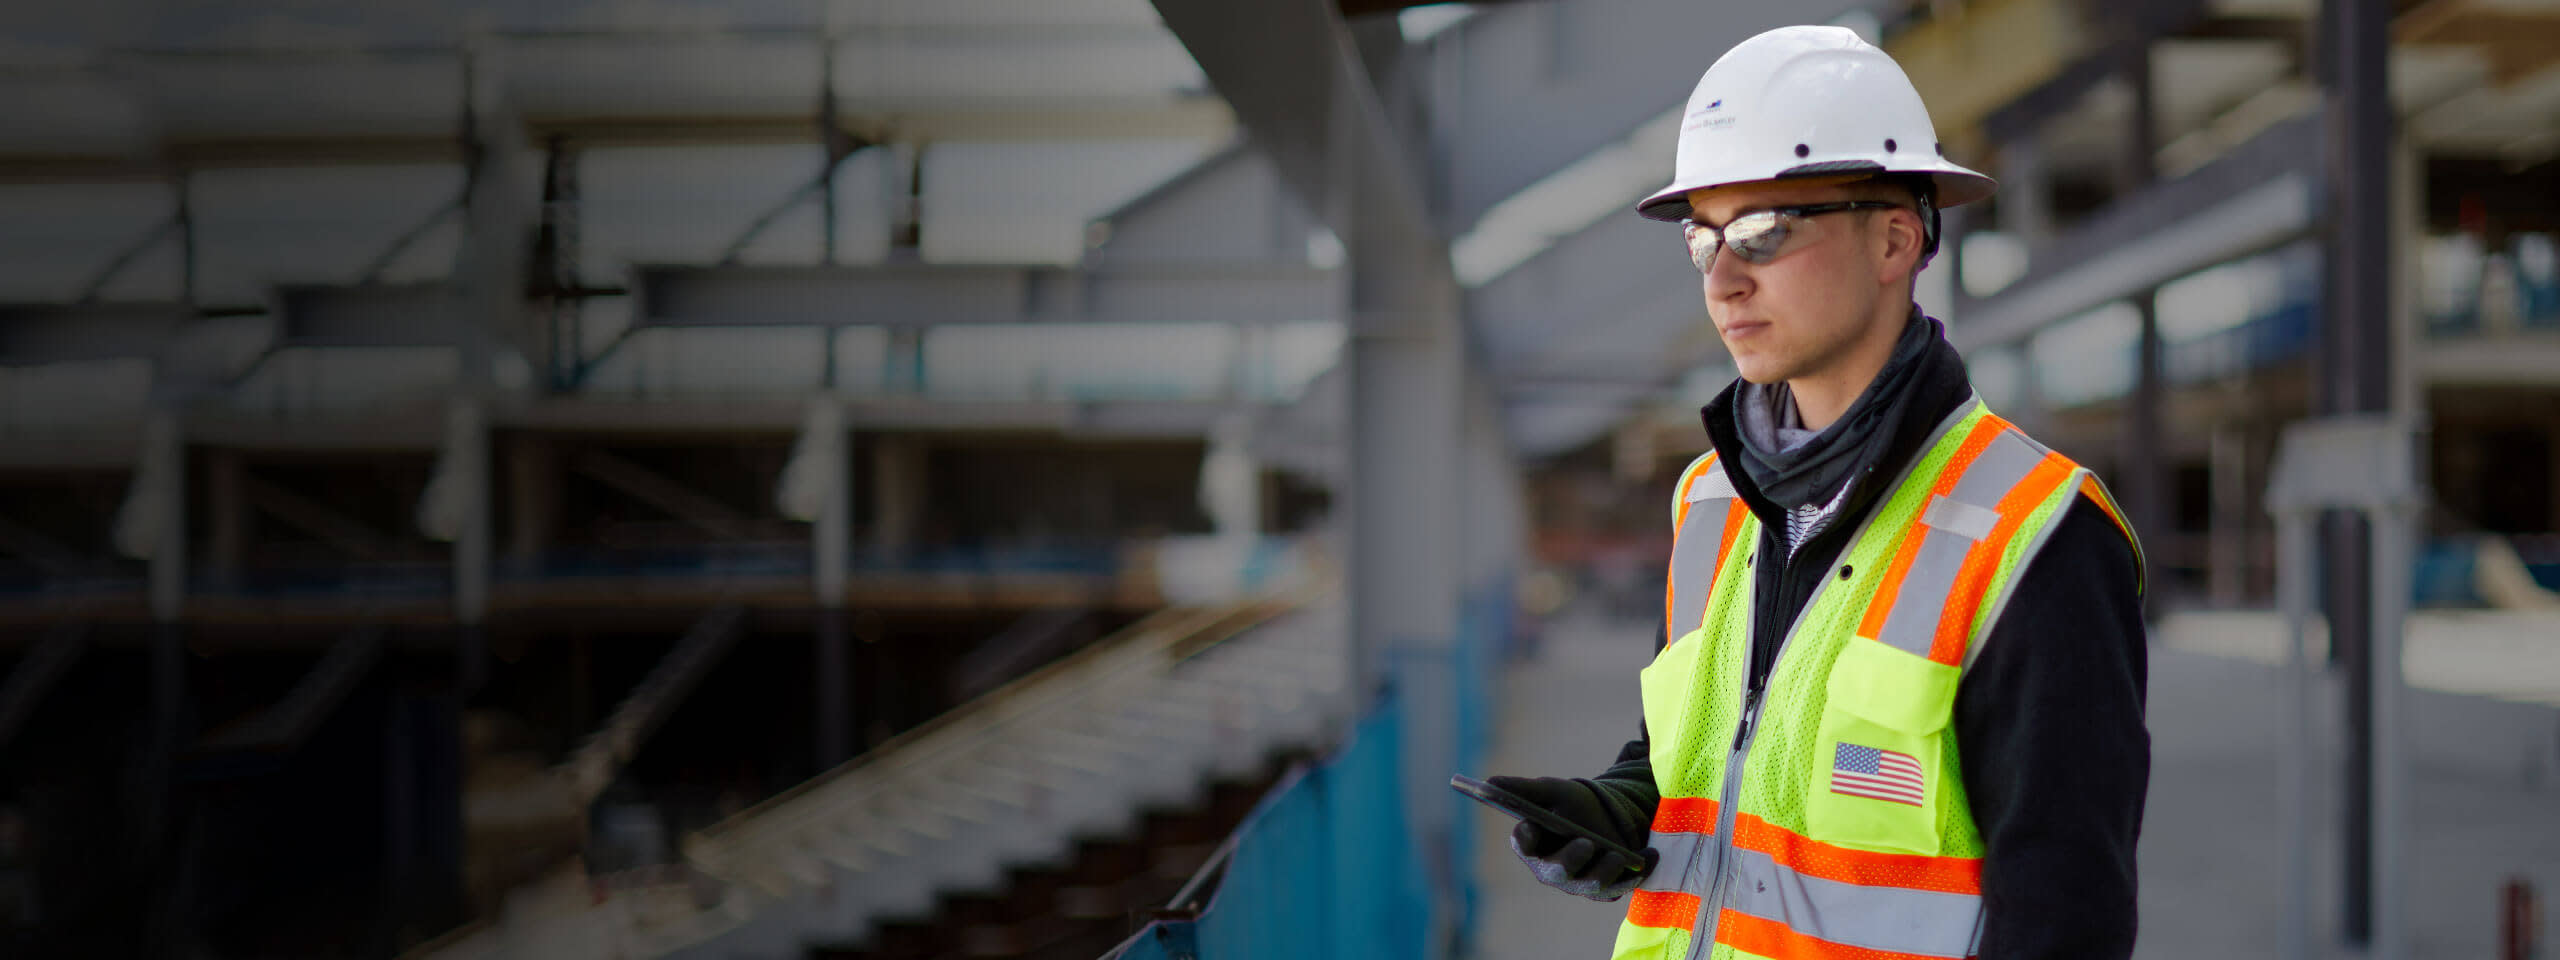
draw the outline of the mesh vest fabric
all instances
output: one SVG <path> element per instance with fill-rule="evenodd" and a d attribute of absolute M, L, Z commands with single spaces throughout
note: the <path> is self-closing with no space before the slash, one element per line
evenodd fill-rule
<path fill-rule="evenodd" d="M 1634 895 L 1613 956 L 1621 958 L 1788 956 L 1963 956 L 1963 924 L 1977 921 L 1982 841 L 1972 819 L 1950 719 L 1960 663 L 1895 649 L 1858 633 L 1906 537 L 1922 536 L 1924 511 L 1988 442 L 2031 442 L 1976 402 L 1952 417 L 1869 514 L 1802 611 L 1767 679 L 1763 704 L 1737 784 L 1725 780 L 1742 717 L 1757 561 L 1760 523 L 1738 499 L 1674 505 L 1676 531 L 1726 528 L 1710 584 L 1670 585 L 1671 590 L 1708 589 L 1700 622 L 1674 637 L 1641 676 L 1652 763 L 1662 798 L 1653 841 L 1666 857 Z M 2088 472 L 2035 445 L 2040 482 L 2011 489 L 2001 503 L 2016 504 L 1986 578 L 1975 572 L 1978 603 L 1956 656 L 1968 661 L 1974 643 L 1995 622 L 2011 585 L 2074 496 L 2087 495 L 2117 514 Z M 1971 915 L 1922 917 L 1901 929 L 1879 920 L 1834 921 L 1827 930 L 1847 942 L 1819 941 L 1790 926 L 1784 914 L 1797 906 L 1766 890 L 1722 890 L 1716 880 L 1738 876 L 1747 868 L 1761 870 L 1801 898 L 1818 895 L 1855 906 L 1866 895 L 1899 910 L 1914 902 Z M 1925 800 L 1892 803 L 1830 789 L 1842 743 L 1883 749 L 1912 759 L 1925 773 Z M 1732 523 L 1678 524 L 1684 506 L 1730 510 Z M 1899 930 L 1933 927 L 1928 953 L 1897 951 Z M 1703 457 L 1683 474 L 1682 497 L 1695 476 L 1717 467 Z M 1719 940 L 1707 952 L 1692 949 L 1700 935 Z"/>

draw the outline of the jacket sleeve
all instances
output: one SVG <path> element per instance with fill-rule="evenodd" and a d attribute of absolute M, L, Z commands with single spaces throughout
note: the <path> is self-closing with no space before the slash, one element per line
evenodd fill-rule
<path fill-rule="evenodd" d="M 2121 959 L 2131 955 L 2137 927 L 2136 849 L 2150 766 L 2150 741 L 2144 717 L 2147 653 L 2133 553 L 2113 521 L 2083 498 L 2066 511 L 2053 537 L 2024 570 L 2001 617 L 1960 684 L 1953 720 L 1967 791 L 1986 848 L 1982 882 L 1985 913 L 1980 960 Z"/>
<path fill-rule="evenodd" d="M 1589 780 L 1594 789 L 1602 790 L 1612 795 L 1614 808 L 1626 814 L 1616 826 L 1629 846 L 1641 849 L 1648 844 L 1651 822 L 1659 803 L 1659 792 L 1650 764 L 1649 735 L 1639 710 L 1639 736 L 1622 746 L 1614 762 L 1603 772 Z M 1655 650 L 1658 654 L 1664 645 L 1664 632 L 1658 622 Z"/>

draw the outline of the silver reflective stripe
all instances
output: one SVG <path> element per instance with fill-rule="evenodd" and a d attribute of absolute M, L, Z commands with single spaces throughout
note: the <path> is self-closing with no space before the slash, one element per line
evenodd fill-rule
<path fill-rule="evenodd" d="M 1924 538 L 1899 587 L 1890 610 L 1876 640 L 1923 658 L 1928 657 L 1953 583 L 1978 537 L 1944 527 L 1925 524 L 1919 534 Z M 1931 505 L 1942 514 L 1964 515 L 1968 509 L 1991 513 L 1997 523 L 1996 505 L 2043 460 L 2045 452 L 2013 430 L 2003 429 L 1971 464 L 1944 500 L 1953 502 L 1947 506 Z"/>
<path fill-rule="evenodd" d="M 1688 866 L 1700 847 L 1711 839 L 1705 834 L 1657 831 L 1651 834 L 1650 845 L 1658 854 L 1654 870 L 1639 883 L 1637 889 L 1664 892 L 1702 893 L 1684 884 Z"/>
<path fill-rule="evenodd" d="M 1987 538 L 1995 529 L 2000 516 L 1995 509 L 1961 502 L 1946 496 L 1933 496 L 1920 518 L 1920 523 L 1933 528 L 1945 530 L 1977 541 Z"/>
<path fill-rule="evenodd" d="M 1694 478 L 1689 490 L 1685 493 L 1685 499 L 1691 502 L 1719 499 L 1729 500 L 1738 497 L 1738 493 L 1729 476 L 1724 473 L 1722 465 L 1712 464 Z"/>
<path fill-rule="evenodd" d="M 1676 641 L 1688 631 L 1702 625 L 1706 605 L 1713 587 L 1711 582 L 1722 538 L 1721 529 L 1736 495 L 1720 463 L 1709 466 L 1694 478 L 1685 496 L 1691 504 L 1679 529 L 1670 566 L 1672 603 L 1665 641 Z"/>
<path fill-rule="evenodd" d="M 1734 869 L 1725 906 L 1742 913 L 1782 923 L 1796 932 L 1835 943 L 1886 951 L 1953 958 L 1969 956 L 1982 910 L 1982 899 L 1977 895 L 1861 885 L 1809 876 L 1779 865 L 1765 852 L 1737 849 L 1732 854 Z"/>
<path fill-rule="evenodd" d="M 2056 514 L 2035 533 L 2020 554 L 2017 569 L 2023 571 L 2031 560 L 2038 555 L 2045 544 L 2062 525 L 2060 515 Z M 1997 623 L 2019 582 L 2024 577 L 2013 576 L 2000 585 L 1995 595 L 1987 599 L 1988 616 L 1980 620 L 1988 633 L 1989 625 Z M 2094 475 L 2085 468 L 2075 468 L 2056 491 L 2067 498 L 2080 496 L 2081 483 Z M 1968 645 L 1961 667 L 1968 670 L 1984 646 L 1980 641 Z M 2138 564 L 2139 550 L 2138 544 L 2135 548 Z M 2141 574 L 2137 568 L 2137 583 Z"/>

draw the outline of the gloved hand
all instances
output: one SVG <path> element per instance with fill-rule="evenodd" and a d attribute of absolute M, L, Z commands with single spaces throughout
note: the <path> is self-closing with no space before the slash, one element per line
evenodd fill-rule
<path fill-rule="evenodd" d="M 1543 884 L 1596 901 L 1616 901 L 1635 888 L 1654 864 L 1654 853 L 1647 848 L 1645 861 L 1631 864 L 1617 852 L 1602 852 L 1589 838 L 1567 837 L 1523 819 L 1510 834 L 1511 849 Z M 1630 825 L 1648 824 L 1651 812 L 1633 809 L 1634 799 L 1620 796 L 1604 784 L 1581 779 L 1494 776 L 1486 782 L 1606 836 L 1618 836 L 1627 847 L 1642 848 L 1649 831 L 1641 832 L 1629 843 Z"/>

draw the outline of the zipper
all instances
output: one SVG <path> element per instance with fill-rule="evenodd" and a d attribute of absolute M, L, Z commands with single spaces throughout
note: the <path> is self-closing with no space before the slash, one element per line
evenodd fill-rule
<path fill-rule="evenodd" d="M 1712 952 L 1725 890 L 1731 874 L 1732 833 L 1741 781 L 1765 699 L 1767 680 L 1784 662 L 1784 658 L 1803 622 L 1837 578 L 1825 574 L 1799 608 L 1765 672 L 1756 680 L 1746 677 L 1742 716 L 1724 771 L 1714 844 L 1702 844 L 1692 855 L 1684 880 L 1694 875 L 1698 857 L 1710 850 L 1715 854 L 1715 875 L 1707 897 L 1700 902 L 1703 915 L 1695 924 L 1688 958 L 1702 960 Z M 1913 458 L 1896 472 L 1883 496 L 1889 496 L 1910 478 L 1920 462 L 1955 426 L 1966 421 L 1980 404 L 1979 396 L 1969 394 L 1967 400 L 1941 421 Z M 1866 538 L 1880 510 L 1872 505 L 1840 550 L 1842 558 Z M 1756 588 L 1746 603 L 1744 636 L 1756 645 Z M 1791 553 L 1781 562 L 1780 583 L 1792 574 L 1796 557 Z M 1764 523 L 1755 534 L 1754 554 L 1761 549 L 1755 542 L 1767 531 Z"/>
<path fill-rule="evenodd" d="M 1801 605 L 1771 660 L 1768 670 L 1755 679 L 1746 677 L 1742 715 L 1724 771 L 1715 840 L 1710 846 L 1715 854 L 1715 875 L 1706 898 L 1701 901 L 1702 914 L 1688 955 L 1691 960 L 1702 960 L 1711 954 L 1725 892 L 1732 873 L 1733 826 L 1737 818 L 1739 793 L 1751 746 L 1758 731 L 1758 719 L 1765 704 L 1767 683 L 1781 665 L 1807 614 L 1814 610 L 1836 578 L 1825 575 Z M 1842 548 L 1844 554 L 1865 535 L 1875 513 L 1872 509 Z M 1755 636 L 1757 601 L 1746 605 L 1745 637 Z M 1784 561 L 1779 576 L 1782 584 L 1793 571 L 1795 557 L 1791 555 Z"/>

